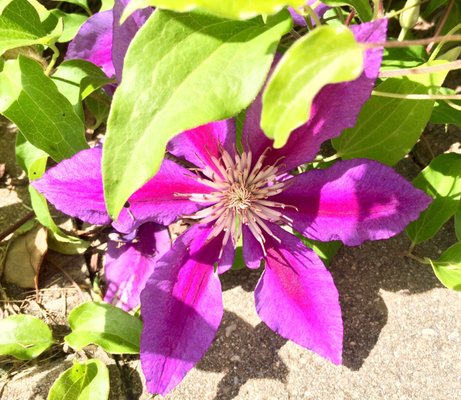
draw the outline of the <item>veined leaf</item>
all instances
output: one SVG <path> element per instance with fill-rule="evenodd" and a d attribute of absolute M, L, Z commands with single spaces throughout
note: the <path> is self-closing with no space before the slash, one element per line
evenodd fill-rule
<path fill-rule="evenodd" d="M 92 359 L 81 363 L 74 361 L 74 365 L 60 375 L 51 388 L 47 400 L 108 400 L 110 388 L 109 373 L 107 367 L 103 362 L 97 359 Z"/>
<path fill-rule="evenodd" d="M 77 152 L 88 147 L 84 135 L 84 128 L 82 120 L 76 115 L 70 102 L 60 93 L 53 82 L 44 72 L 37 62 L 22 56 L 15 60 L 7 60 L 0 74 L 0 112 L 16 124 L 22 133 L 33 145 L 49 154 L 56 161 L 71 157 Z"/>
<path fill-rule="evenodd" d="M 73 348 L 79 350 L 88 345 L 93 343 L 100 346 L 109 353 L 116 354 L 135 354 L 139 353 L 139 346 L 142 323 L 139 319 L 120 309 L 109 304 L 100 302 L 87 302 L 79 306 L 72 310 L 69 316 L 69 323 L 73 332 L 65 337 L 65 341 Z"/>
<path fill-rule="evenodd" d="M 452 246 L 443 253 L 442 254 L 437 261 L 431 260 L 431 264 L 437 277 L 445 286 L 449 288 L 457 291 L 461 291 L 461 241 Z"/>
<path fill-rule="evenodd" d="M 283 7 L 288 6 L 297 7 L 305 4 L 305 0 L 223 0 L 219 1 L 213 0 L 131 0 L 128 4 L 122 16 L 122 22 L 131 14 L 138 9 L 153 6 L 163 9 L 167 9 L 180 12 L 187 12 L 198 8 L 204 10 L 221 17 L 245 20 L 260 15 L 271 15 L 280 11 Z"/>
<path fill-rule="evenodd" d="M 110 214 L 115 218 L 130 195 L 156 173 L 162 161 L 167 141 L 181 132 L 212 121 L 220 120 L 233 116 L 243 109 L 255 98 L 263 83 L 271 64 L 279 39 L 293 26 L 290 15 L 286 10 L 264 22 L 259 18 L 247 21 L 235 21 L 197 13 L 181 14 L 166 11 L 156 10 L 139 31 L 129 47 L 125 61 L 122 81 L 115 94 L 109 117 L 107 136 L 103 151 L 103 174 L 106 203 Z"/>
<path fill-rule="evenodd" d="M 50 347 L 54 342 L 50 328 L 44 322 L 37 318 L 30 315 L 20 314 L 5 318 L 0 321 L 0 355 L 11 355 L 22 360 L 29 360 L 38 356 L 44 351 Z"/>
<path fill-rule="evenodd" d="M 269 81 L 263 95 L 263 106 L 261 120 L 261 126 L 268 137 L 274 139 L 274 147 L 279 148 L 285 145 L 291 132 L 309 119 L 312 102 L 317 93 L 327 84 L 348 81 L 355 79 L 361 74 L 363 66 L 363 47 L 357 43 L 352 32 L 345 26 L 322 26 L 315 29 L 297 41 L 284 55 L 278 64 Z"/>
<path fill-rule="evenodd" d="M 417 244 L 429 239 L 434 236 L 446 221 L 455 214 L 459 206 L 461 197 L 461 155 L 453 153 L 448 154 L 443 154 L 434 159 L 429 166 L 424 169 L 413 182 L 415 186 L 423 190 L 434 199 L 428 208 L 420 215 L 419 219 L 413 222 L 407 227 L 406 231 L 411 240 Z"/>
<path fill-rule="evenodd" d="M 35 8 L 26 0 L 1 0 L 0 5 L 0 55 L 2 55 L 6 50 L 24 46 L 28 46 L 36 44 L 47 44 L 52 42 L 60 36 L 60 33 L 56 31 L 47 32 L 43 25 Z"/>

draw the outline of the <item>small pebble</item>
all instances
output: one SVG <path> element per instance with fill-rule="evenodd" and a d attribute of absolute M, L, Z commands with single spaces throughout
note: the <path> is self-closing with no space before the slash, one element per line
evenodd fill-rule
<path fill-rule="evenodd" d="M 225 333 L 226 337 L 228 337 L 237 329 L 237 325 L 236 324 L 232 324 L 228 326 L 225 329 Z"/>
<path fill-rule="evenodd" d="M 437 337 L 438 335 L 438 334 L 434 329 L 428 328 L 426 328 L 421 331 L 421 333 L 422 335 L 428 337 Z"/>

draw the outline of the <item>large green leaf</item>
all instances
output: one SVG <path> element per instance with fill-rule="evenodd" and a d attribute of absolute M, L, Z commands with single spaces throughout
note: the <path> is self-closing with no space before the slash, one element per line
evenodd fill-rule
<path fill-rule="evenodd" d="M 457 239 L 461 241 L 461 203 L 458 207 L 454 218 L 455 232 Z"/>
<path fill-rule="evenodd" d="M 84 128 L 82 120 L 78 117 L 69 101 L 59 92 L 55 84 L 44 72 L 40 65 L 33 60 L 21 56 L 17 59 L 5 62 L 3 70 L 0 74 L 0 112 L 16 124 L 24 136 L 35 146 L 49 154 L 56 161 L 71 157 L 77 152 L 88 147 L 84 135 Z"/>
<path fill-rule="evenodd" d="M 93 359 L 80 363 L 74 360 L 74 365 L 60 375 L 51 388 L 46 400 L 105 400 L 109 398 L 110 386 L 109 373 L 105 364 L 101 361 L 97 359 Z"/>
<path fill-rule="evenodd" d="M 430 195 L 434 199 L 430 205 L 420 216 L 418 220 L 413 222 L 407 227 L 406 231 L 411 240 L 416 244 L 420 243 L 433 237 L 447 220 L 455 214 L 459 206 L 461 197 L 461 155 L 451 153 L 449 154 L 443 154 L 434 159 L 429 166 L 424 169 L 413 182 L 415 186 L 423 190 Z"/>
<path fill-rule="evenodd" d="M 0 355 L 11 355 L 22 360 L 29 360 L 38 356 L 44 351 L 50 347 L 54 342 L 50 328 L 44 322 L 37 318 L 30 315 L 19 314 L 5 318 L 0 320 Z"/>
<path fill-rule="evenodd" d="M 443 253 L 436 262 L 431 260 L 431 264 L 437 277 L 445 286 L 449 288 L 457 291 L 461 291 L 461 241 L 452 246 Z"/>
<path fill-rule="evenodd" d="M 373 13 L 368 0 L 322 0 L 323 3 L 333 7 L 347 5 L 352 6 L 356 10 L 362 21 L 369 21 L 372 19 Z"/>
<path fill-rule="evenodd" d="M 122 81 L 115 94 L 108 122 L 108 130 L 103 152 L 103 175 L 107 207 L 111 215 L 115 218 L 130 195 L 156 173 L 162 161 L 167 140 L 179 133 L 211 121 L 224 119 L 237 114 L 253 100 L 260 89 L 272 62 L 274 53 L 281 36 L 292 27 L 291 15 L 285 10 L 264 22 L 259 18 L 247 21 L 235 21 L 197 13 L 180 14 L 172 12 L 157 10 L 138 32 L 131 44 L 126 55 Z"/>
<path fill-rule="evenodd" d="M 35 8 L 26 0 L 0 0 L 0 55 L 2 55 L 6 50 L 24 46 L 28 46 L 36 44 L 47 44 L 54 41 L 60 35 L 56 32 L 47 32 L 43 25 Z"/>
<path fill-rule="evenodd" d="M 315 29 L 296 42 L 284 55 L 278 64 L 268 83 L 263 95 L 263 105 L 261 121 L 261 126 L 268 137 L 274 139 L 274 147 L 279 148 L 285 145 L 291 132 L 308 120 L 313 99 L 325 85 L 356 79 L 362 73 L 363 59 L 363 49 L 356 41 L 353 34 L 346 26 L 323 26 Z"/>
<path fill-rule="evenodd" d="M 381 97 L 373 95 L 365 104 L 360 113 L 355 127 L 346 130 L 338 137 L 332 141 L 334 147 L 343 159 L 362 158 L 374 159 L 389 165 L 393 165 L 401 159 L 413 148 L 430 118 L 435 102 L 431 100 L 413 100 L 398 98 Z M 442 84 L 447 73 L 443 72 L 439 74 L 427 75 L 416 75 L 408 77 L 390 78 L 377 87 L 377 91 L 403 95 L 408 94 L 429 94 L 433 87 Z"/>
<path fill-rule="evenodd" d="M 224 0 L 219 1 L 213 0 L 130 0 L 122 17 L 122 21 L 137 9 L 144 8 L 150 6 L 182 12 L 186 12 L 191 11 L 197 8 L 202 9 L 221 17 L 237 19 L 248 19 L 260 15 L 271 15 L 276 13 L 281 10 L 284 6 L 289 6 L 296 7 L 304 5 L 305 0 Z"/>
<path fill-rule="evenodd" d="M 114 81 L 107 77 L 101 69 L 95 65 L 87 61 L 81 60 L 67 60 L 60 64 L 52 76 L 52 80 L 56 85 L 60 93 L 64 95 L 70 102 L 73 106 L 76 113 L 83 119 L 83 113 L 82 102 L 86 97 L 99 88 Z"/>
<path fill-rule="evenodd" d="M 81 305 L 72 310 L 69 316 L 69 323 L 73 332 L 65 337 L 65 341 L 73 348 L 79 350 L 90 344 L 96 344 L 100 346 L 109 353 L 116 354 L 135 354 L 139 353 L 139 345 L 142 323 L 139 319 L 120 309 L 109 304 L 100 302 L 89 302 Z"/>

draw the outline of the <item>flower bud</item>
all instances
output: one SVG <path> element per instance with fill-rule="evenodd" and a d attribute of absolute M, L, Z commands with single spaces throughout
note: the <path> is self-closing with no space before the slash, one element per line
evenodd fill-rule
<path fill-rule="evenodd" d="M 399 19 L 402 29 L 408 30 L 414 27 L 418 20 L 420 13 L 420 6 L 421 0 L 407 0 L 404 7 L 406 10 L 401 13 Z"/>

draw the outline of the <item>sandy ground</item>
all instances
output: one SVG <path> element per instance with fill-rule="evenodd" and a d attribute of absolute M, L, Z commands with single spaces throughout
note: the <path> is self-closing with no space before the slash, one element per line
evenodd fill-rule
<path fill-rule="evenodd" d="M 461 398 L 461 294 L 444 288 L 436 279 L 430 268 L 402 256 L 410 243 L 404 234 L 386 241 L 370 242 L 357 248 L 342 248 L 329 268 L 339 289 L 345 327 L 343 366 L 335 366 L 311 352 L 281 338 L 260 322 L 254 308 L 253 291 L 260 273 L 245 270 L 226 273 L 222 278 L 224 294 L 225 315 L 216 339 L 205 357 L 167 398 L 172 400 L 243 399 L 403 399 L 453 400 Z M 66 333 L 65 314 L 81 301 L 80 295 L 54 265 L 64 268 L 78 284 L 84 286 L 88 284 L 86 263 L 82 256 L 64 256 L 50 253 L 41 278 L 41 287 L 50 290 L 42 292 L 41 307 L 32 300 L 24 307 L 30 312 L 43 316 L 52 324 L 56 337 Z M 0 398 L 10 400 L 45 399 L 50 386 L 59 374 L 72 364 L 60 348 L 53 348 L 26 367 L 0 360 Z M 0 133 L 0 163 L 6 163 L 10 182 L 0 181 L 0 231 L 26 214 L 27 194 L 25 185 L 11 183 L 20 173 L 11 158 L 14 134 L 4 128 Z M 138 361 L 121 358 L 116 360 L 98 352 L 109 365 L 111 380 L 111 399 L 148 399 Z M 451 221 L 433 240 L 417 247 L 416 253 L 422 256 L 436 257 L 455 240 Z M 460 141 L 461 134 L 451 129 L 448 133 L 428 132 L 427 136 L 435 153 L 446 151 L 452 144 Z M 418 171 L 417 165 L 408 159 L 399 164 L 399 171 L 411 179 Z M 24 298 L 22 292 L 8 286 L 8 295 L 13 298 Z M 11 371 L 12 366 L 21 372 L 5 380 L 5 371 Z M 424 146 L 420 145 L 419 158 L 427 157 Z"/>

